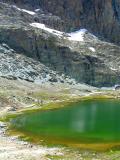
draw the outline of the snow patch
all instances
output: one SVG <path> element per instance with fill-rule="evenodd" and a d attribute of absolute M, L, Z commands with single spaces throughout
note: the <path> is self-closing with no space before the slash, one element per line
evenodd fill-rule
<path fill-rule="evenodd" d="M 84 34 L 88 31 L 85 29 L 81 29 L 75 32 L 72 32 L 68 34 L 70 37 L 68 39 L 72 41 L 84 41 Z"/>
<path fill-rule="evenodd" d="M 11 6 L 18 10 L 22 12 L 25 12 L 31 15 L 35 15 L 36 13 L 32 11 L 24 9 L 22 9 L 14 5 Z"/>
<path fill-rule="evenodd" d="M 63 34 L 64 33 L 57 30 L 52 29 L 47 27 L 43 24 L 39 23 L 31 23 L 30 26 L 42 29 L 47 31 L 53 34 L 58 36 L 62 36 Z"/>
<path fill-rule="evenodd" d="M 80 29 L 79 31 L 68 33 L 63 32 L 53 29 L 47 27 L 43 24 L 39 23 L 31 23 L 30 26 L 42 29 L 51 33 L 57 36 L 61 37 L 66 38 L 72 41 L 84 41 L 84 34 L 85 34 L 87 30 L 85 29 Z"/>
<path fill-rule="evenodd" d="M 39 9 L 35 9 L 35 12 L 39 12 L 41 10 Z"/>
<path fill-rule="evenodd" d="M 35 15 L 36 13 L 35 12 L 24 9 L 21 9 L 22 11 L 27 13 L 31 15 Z"/>
<path fill-rule="evenodd" d="M 89 51 L 90 50 L 93 52 L 97 51 L 94 49 L 96 48 L 90 47 L 89 47 Z"/>
<path fill-rule="evenodd" d="M 118 70 L 116 69 L 111 67 L 110 69 L 114 71 Z"/>

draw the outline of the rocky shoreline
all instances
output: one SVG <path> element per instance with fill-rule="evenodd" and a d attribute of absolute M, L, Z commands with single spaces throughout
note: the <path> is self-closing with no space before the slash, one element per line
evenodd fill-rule
<path fill-rule="evenodd" d="M 50 148 L 39 146 L 34 145 L 27 142 L 25 142 L 21 140 L 16 136 L 9 136 L 5 134 L 7 127 L 6 129 L 6 124 L 2 122 L 0 122 L 0 159 L 8 160 L 35 160 L 39 159 L 43 160 L 45 159 L 44 157 L 48 154 L 52 156 L 53 155 L 62 155 L 61 149 L 59 148 Z"/>

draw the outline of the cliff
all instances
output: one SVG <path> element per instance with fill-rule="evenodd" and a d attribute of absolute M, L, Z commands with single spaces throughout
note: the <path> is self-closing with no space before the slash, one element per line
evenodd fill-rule
<path fill-rule="evenodd" d="M 102 6 L 97 8 L 101 9 L 95 14 L 99 17 L 95 22 L 95 18 L 93 15 L 93 10 L 88 7 L 94 4 L 97 6 L 104 4 L 100 3 L 97 3 L 97 1 L 93 3 L 90 1 L 85 3 L 85 1 L 79 1 L 79 4 L 77 5 L 78 1 L 73 2 L 77 2 L 72 5 L 73 1 L 66 1 L 67 8 L 63 5 L 63 1 L 36 1 L 18 1 L 14 1 L 14 5 L 7 3 L 0 3 L 0 40 L 1 46 L 4 42 L 15 51 L 11 54 L 19 53 L 32 58 L 37 61 L 36 64 L 40 62 L 42 66 L 48 67 L 50 70 L 56 71 L 60 75 L 64 74 L 69 77 L 74 79 L 78 82 L 87 84 L 99 87 L 104 86 L 112 86 L 120 82 L 120 57 L 120 47 L 111 43 L 106 42 L 101 40 L 92 33 L 88 32 L 94 30 L 94 32 L 101 32 L 102 35 L 110 36 L 109 41 L 112 37 L 112 31 L 110 35 L 108 30 L 113 29 L 113 18 L 115 21 L 114 35 L 116 39 L 115 42 L 119 39 L 119 28 L 117 25 L 119 19 L 115 17 L 115 13 L 112 8 L 109 10 L 114 16 L 110 16 L 110 14 L 106 13 L 105 6 L 112 6 L 107 0 L 106 4 L 102 9 Z M 70 33 L 59 31 L 59 29 L 64 30 L 70 30 L 72 25 L 73 30 L 79 26 L 85 26 L 88 30 L 84 29 L 79 30 L 76 32 L 72 32 Z M 35 72 L 40 78 L 41 72 L 37 66 L 31 65 L 36 70 Z M 77 15 L 78 12 L 76 7 L 78 5 L 78 10 L 84 11 L 78 13 L 83 13 L 83 19 L 81 20 L 79 15 Z M 103 21 L 99 20 L 106 16 L 104 15 L 112 17 L 111 19 L 107 19 Z M 28 64 L 29 60 L 25 63 L 25 67 Z M 106 32 L 104 27 L 100 27 L 106 25 Z M 32 82 L 35 78 L 32 75 Z M 68 25 L 64 25 L 67 23 L 64 21 L 68 21 Z M 108 25 L 108 20 L 112 24 Z M 30 73 L 25 73 L 25 77 Z M 56 77 L 54 73 L 52 77 Z M 84 17 L 85 14 L 89 16 Z M 45 71 L 41 68 L 42 72 Z M 30 62 L 34 64 L 34 61 Z M 51 74 L 51 71 L 47 72 Z M 101 29 L 99 31 L 98 27 Z M 57 28 L 56 30 L 52 28 Z"/>

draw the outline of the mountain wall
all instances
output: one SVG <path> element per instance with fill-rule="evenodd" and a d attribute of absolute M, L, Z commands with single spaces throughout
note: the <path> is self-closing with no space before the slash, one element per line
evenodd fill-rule
<path fill-rule="evenodd" d="M 17 1 L 12 4 L 14 2 L 5 3 L 0 2 L 0 46 L 3 46 L 4 43 L 15 51 L 11 52 L 8 56 L 8 63 L 9 61 L 9 56 L 14 57 L 15 53 L 27 56 L 33 58 L 35 61 L 40 62 L 41 65 L 46 67 L 53 71 L 57 71 L 59 75 L 65 74 L 66 78 L 68 76 L 76 80 L 77 82 L 84 83 L 99 87 L 106 86 L 112 86 L 120 83 L 120 47 L 117 45 L 103 41 L 102 41 L 91 33 L 89 32 L 90 28 L 87 30 L 83 29 L 76 32 L 69 33 L 65 32 L 60 32 L 59 29 L 66 30 L 77 29 L 78 25 L 83 27 L 83 22 L 92 27 L 91 30 L 95 28 L 97 33 L 101 31 L 96 27 L 94 27 L 98 25 L 94 21 L 93 11 L 88 6 L 93 3 L 90 1 L 79 1 L 78 11 L 83 6 L 83 15 L 88 14 L 87 12 L 92 13 L 77 22 L 80 22 L 78 23 L 75 22 L 76 19 L 80 18 L 75 11 L 76 7 L 74 5 L 78 4 L 78 0 L 73 2 L 77 2 L 72 4 L 72 1 L 68 1 L 67 8 L 63 10 L 63 1 L 55 1 L 51 0 L 49 1 L 43 0 L 39 1 L 24 1 L 20 0 L 22 1 Z M 38 65 L 35 68 L 34 64 L 30 64 L 34 69 L 36 74 L 41 77 L 44 73 L 43 66 L 40 72 Z M 119 29 L 115 28 L 116 36 L 114 32 L 115 39 L 119 38 Z M 109 20 L 112 22 L 113 18 L 109 19 L 106 18 L 105 22 L 100 25 L 107 25 Z M 111 27 L 113 27 L 111 23 L 106 29 L 106 34 L 108 34 Z M 5 61 L 5 56 L 1 49 L 0 53 Z M 2 68 L 4 67 L 4 72 L 6 72 L 7 61 Z M 117 23 L 119 20 L 115 17 L 116 23 L 113 24 L 117 27 Z M 29 62 L 29 60 L 23 65 L 26 66 Z M 71 10 L 69 12 L 68 10 L 69 6 L 71 6 Z M 26 76 L 30 73 L 29 72 L 25 72 Z M 102 15 L 103 11 L 97 13 Z M 105 1 L 107 6 L 109 1 Z M 111 14 L 106 13 L 106 17 Z M 75 14 L 75 17 L 69 16 Z M 17 64 L 18 68 L 20 68 L 18 62 Z M 67 21 L 69 25 L 65 25 Z M 112 34 L 108 35 L 112 38 Z M 19 58 L 19 62 L 23 60 Z M 53 77 L 56 75 L 52 73 Z M 57 5 L 56 2 L 60 2 Z M 109 3 L 109 7 L 112 5 Z M 58 28 L 56 30 L 52 28 Z M 8 65 L 7 68 L 11 68 Z M 15 66 L 12 64 L 13 68 Z M 0 72 L 3 70 L 1 68 Z M 7 74 L 9 71 L 7 69 Z M 99 8 L 102 10 L 102 7 Z M 107 12 L 105 9 L 104 12 Z M 51 74 L 51 70 L 49 73 Z M 0 75 L 4 75 L 3 73 Z M 61 9 L 60 11 L 59 6 Z"/>
<path fill-rule="evenodd" d="M 87 29 L 91 32 L 95 34 L 105 38 L 106 40 L 117 43 L 120 43 L 120 0 L 19 0 L 21 1 L 15 0 L 9 0 L 10 3 L 14 3 L 20 6 L 24 6 L 27 8 L 31 8 L 33 9 L 41 7 L 42 9 L 60 17 L 64 20 L 65 26 L 64 24 L 64 29 L 62 26 L 61 30 L 65 30 L 70 31 L 81 27 Z M 8 0 L 2 0 L 6 2 Z"/>

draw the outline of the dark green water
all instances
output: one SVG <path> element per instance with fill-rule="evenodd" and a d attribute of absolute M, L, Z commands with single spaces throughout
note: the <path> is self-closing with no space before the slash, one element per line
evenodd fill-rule
<path fill-rule="evenodd" d="M 33 113 L 25 114 L 19 116 L 11 120 L 12 128 L 24 133 L 27 135 L 28 134 L 33 138 L 37 137 L 41 139 L 41 137 L 45 140 L 49 140 L 49 139 L 54 142 L 71 143 L 71 144 L 80 143 L 116 143 L 120 142 L 120 101 L 115 100 L 111 100 L 107 99 L 109 100 L 89 100 L 80 102 L 64 108 L 44 111 L 38 111 Z"/>

